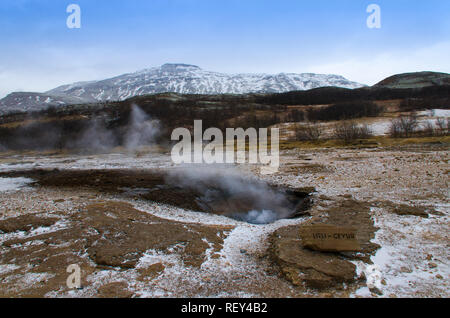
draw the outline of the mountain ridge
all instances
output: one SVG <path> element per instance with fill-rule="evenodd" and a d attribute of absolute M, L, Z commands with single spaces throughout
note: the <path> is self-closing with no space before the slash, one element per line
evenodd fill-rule
<path fill-rule="evenodd" d="M 381 88 L 395 88 L 399 89 L 406 88 L 420 88 L 424 87 L 446 85 L 450 85 L 450 74 L 439 72 L 421 71 L 423 72 L 403 73 L 394 75 L 387 78 L 374 85 L 374 87 Z"/>
<path fill-rule="evenodd" d="M 44 109 L 53 106 L 66 105 L 72 103 L 89 103 L 125 100 L 132 97 L 144 95 L 171 92 L 183 94 L 203 94 L 207 95 L 224 94 L 271 93 L 279 93 L 300 90 L 307 90 L 327 86 L 334 86 L 348 88 L 359 88 L 365 85 L 350 81 L 342 76 L 332 74 L 296 73 L 280 73 L 276 74 L 256 73 L 229 74 L 209 71 L 204 70 L 196 65 L 177 63 L 168 63 L 161 66 L 144 69 L 133 73 L 128 73 L 98 81 L 84 81 L 60 86 L 42 93 L 16 92 L 12 93 L 0 100 L 0 112 L 19 111 L 32 111 Z"/>

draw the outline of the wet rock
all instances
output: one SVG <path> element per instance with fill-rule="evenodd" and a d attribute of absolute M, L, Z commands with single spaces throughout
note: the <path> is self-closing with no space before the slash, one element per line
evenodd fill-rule
<path fill-rule="evenodd" d="M 165 270 L 165 266 L 161 263 L 156 263 L 144 268 L 139 268 L 138 270 L 140 274 L 140 278 L 142 279 L 146 278 L 147 279 L 152 279 L 158 276 Z"/>
<path fill-rule="evenodd" d="M 356 229 L 356 237 L 361 249 L 356 252 L 340 252 L 347 257 L 345 258 L 357 259 L 367 263 L 371 262 L 370 257 L 375 254 L 380 246 L 377 244 L 370 241 L 375 238 L 375 233 L 378 229 L 374 226 L 370 211 L 370 205 L 364 202 L 357 201 L 352 199 L 343 199 L 330 205 L 326 210 L 316 213 L 316 221 L 314 222 L 329 224 L 341 227 L 347 227 Z"/>
<path fill-rule="evenodd" d="M 53 225 L 59 220 L 56 218 L 41 217 L 34 215 L 24 215 L 18 217 L 10 218 L 0 221 L 0 231 L 5 233 L 9 233 L 19 231 L 29 231 L 41 227 L 48 227 Z"/>
<path fill-rule="evenodd" d="M 381 296 L 383 295 L 383 292 L 378 288 L 374 286 L 370 288 L 369 287 L 370 292 L 376 295 Z"/>
<path fill-rule="evenodd" d="M 337 286 L 343 283 L 350 283 L 356 281 L 356 266 L 352 263 L 335 254 L 313 251 L 303 248 L 300 242 L 299 235 L 299 226 L 289 226 L 277 230 L 271 237 L 271 257 L 279 266 L 283 275 L 295 285 L 301 286 L 304 282 L 308 287 L 319 288 L 324 288 Z"/>
<path fill-rule="evenodd" d="M 400 270 L 400 272 L 405 273 L 411 273 L 413 272 L 412 269 L 411 269 L 407 267 L 401 267 Z"/>
<path fill-rule="evenodd" d="M 312 209 L 313 218 L 300 225 L 283 227 L 274 232 L 270 237 L 270 256 L 279 269 L 283 276 L 297 286 L 304 285 L 320 289 L 331 287 L 337 289 L 343 288 L 343 284 L 359 283 L 364 281 L 364 275 L 357 277 L 355 265 L 348 260 L 360 260 L 370 264 L 370 257 L 375 254 L 380 245 L 370 242 L 375 236 L 376 229 L 370 214 L 370 206 L 363 202 L 359 202 L 352 199 L 344 199 L 336 202 L 327 209 L 318 211 Z M 311 226 L 314 219 L 320 219 L 321 225 L 325 224 L 330 228 L 350 228 L 355 229 L 357 235 L 355 239 L 361 249 L 357 251 L 343 252 L 324 252 L 312 250 L 304 247 L 301 235 L 301 229 L 306 225 Z"/>
<path fill-rule="evenodd" d="M 304 247 L 307 248 L 318 251 L 329 252 L 358 251 L 362 250 L 356 238 L 356 229 L 347 227 L 342 227 L 326 224 L 311 224 L 313 225 L 301 226 L 299 232 L 302 240 L 301 242 Z"/>
<path fill-rule="evenodd" d="M 392 210 L 392 212 L 398 215 L 408 215 L 417 216 L 425 218 L 427 218 L 429 217 L 428 213 L 424 212 L 426 211 L 426 209 L 422 207 L 411 206 L 403 205 L 402 205 Z"/>
<path fill-rule="evenodd" d="M 376 206 L 387 209 L 391 213 L 403 216 L 416 216 L 426 218 L 428 218 L 430 214 L 432 215 L 441 216 L 446 215 L 441 212 L 435 210 L 434 208 L 425 206 L 416 205 L 412 206 L 405 204 L 401 204 L 395 203 L 391 201 L 381 201 L 376 204 Z"/>
<path fill-rule="evenodd" d="M 133 296 L 133 292 L 131 292 L 128 288 L 128 284 L 125 282 L 115 282 L 107 284 L 106 284 L 102 286 L 98 289 L 98 293 L 97 297 L 104 298 L 130 298 Z"/>
<path fill-rule="evenodd" d="M 222 235 L 228 228 L 212 227 L 165 220 L 133 209 L 130 204 L 109 202 L 105 204 L 96 204 L 88 206 L 85 211 L 77 215 L 82 222 L 96 231 L 98 235 L 91 237 L 87 251 L 93 261 L 101 266 L 128 268 L 134 268 L 142 255 L 148 250 L 152 249 L 166 251 L 173 246 L 178 245 L 183 252 L 182 257 L 185 264 L 198 267 L 203 263 L 206 257 L 205 251 L 212 245 L 215 253 L 221 250 L 223 241 Z"/>
<path fill-rule="evenodd" d="M 2 282 L 0 297 L 42 297 L 50 292 L 64 292 L 69 291 L 66 282 L 68 275 L 66 270 L 70 264 L 78 264 L 81 269 L 81 284 L 86 287 L 93 283 L 86 279 L 91 273 L 100 268 L 112 269 L 112 267 L 127 269 L 135 268 L 141 257 L 149 250 L 154 250 L 169 254 L 179 254 L 185 266 L 199 267 L 207 258 L 206 251 L 212 249 L 213 254 L 220 252 L 227 234 L 234 227 L 193 224 L 162 219 L 135 209 L 128 203 L 102 201 L 85 207 L 80 207 L 78 213 L 59 215 L 64 221 L 65 227 L 44 233 L 9 239 L 1 244 L 3 248 L 0 254 L 0 264 L 13 264 L 18 267 L 11 273 L 0 273 L 0 279 L 8 277 L 8 283 Z M 36 228 L 45 224 L 54 224 L 59 218 L 43 218 L 29 215 L 25 217 L 12 218 L 1 221 L 3 228 L 9 231 Z M 116 284 L 101 289 L 99 293 L 106 297 L 128 297 L 133 296 L 125 289 Z M 136 271 L 148 276 L 158 275 L 165 269 L 163 264 L 155 264 L 146 269 L 137 268 Z M 42 281 L 31 286 L 24 285 L 20 278 L 25 275 L 39 276 Z"/>

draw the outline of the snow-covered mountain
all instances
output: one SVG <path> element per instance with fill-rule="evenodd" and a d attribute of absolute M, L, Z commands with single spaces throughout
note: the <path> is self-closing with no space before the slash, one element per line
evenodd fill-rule
<path fill-rule="evenodd" d="M 76 104 L 81 104 L 86 102 L 86 100 L 82 98 L 66 95 L 68 96 L 57 96 L 49 94 L 44 93 L 22 92 L 16 92 L 10 94 L 4 98 L 0 100 L 0 114 L 4 113 L 13 112 L 25 112 L 42 110 L 51 106 L 58 106 Z"/>
<path fill-rule="evenodd" d="M 33 110 L 39 110 L 51 106 L 56 106 L 71 103 L 85 103 L 123 100 L 140 95 L 168 92 L 187 94 L 234 94 L 257 93 L 272 93 L 311 89 L 326 86 L 334 86 L 348 88 L 358 88 L 364 85 L 350 81 L 339 75 L 329 75 L 306 73 L 301 74 L 287 73 L 282 73 L 274 75 L 266 74 L 227 74 L 208 71 L 203 70 L 197 66 L 184 64 L 166 64 L 161 66 L 143 70 L 135 73 L 126 74 L 106 80 L 76 83 L 58 87 L 42 94 L 38 93 L 12 93 L 0 101 L 0 111 L 22 110 L 26 111 Z"/>

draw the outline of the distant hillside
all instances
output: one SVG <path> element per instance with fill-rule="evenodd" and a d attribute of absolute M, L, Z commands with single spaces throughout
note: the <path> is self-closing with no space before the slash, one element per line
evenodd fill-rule
<path fill-rule="evenodd" d="M 327 86 L 333 86 L 347 88 L 358 88 L 364 85 L 350 81 L 339 75 L 316 74 L 310 73 L 250 74 L 227 74 L 203 70 L 197 66 L 184 64 L 166 64 L 159 67 L 154 67 L 133 73 L 125 74 L 112 78 L 98 81 L 82 82 L 61 86 L 44 93 L 12 93 L 0 101 L 0 113 L 15 111 L 38 111 L 53 106 L 67 105 L 71 103 L 90 103 L 112 101 L 122 101 L 137 96 L 170 92 L 184 94 L 235 94 L 258 93 L 275 93 L 310 89 Z"/>
<path fill-rule="evenodd" d="M 64 105 L 27 113 L 21 112 L 0 116 L 0 148 L 17 150 L 32 149 L 73 149 L 80 145 L 76 141 L 96 142 L 98 138 L 91 135 L 93 131 L 95 136 L 102 136 L 106 142 L 116 145 L 124 145 L 128 125 L 133 118 L 132 111 L 136 104 L 144 114 L 144 118 L 157 119 L 161 123 L 159 141 L 163 143 L 169 142 L 172 130 L 179 127 L 191 128 L 195 119 L 202 119 L 204 127 L 216 127 L 224 131 L 227 127 L 262 128 L 281 123 L 296 123 L 308 120 L 319 121 L 326 121 L 378 116 L 383 110 L 378 105 L 378 101 L 395 100 L 402 111 L 450 108 L 450 85 L 411 88 L 395 89 L 383 87 L 371 87 L 352 89 L 329 87 L 275 94 L 246 94 L 236 95 L 228 94 L 210 95 L 166 93 L 138 96 L 122 101 Z"/>
<path fill-rule="evenodd" d="M 74 96 L 59 96 L 51 94 L 42 93 L 26 92 L 15 92 L 17 93 L 12 93 L 0 100 L 0 115 L 13 112 L 26 112 L 43 110 L 50 107 L 55 107 L 64 105 L 79 104 L 86 103 L 86 100 L 82 98 Z"/>
<path fill-rule="evenodd" d="M 425 87 L 434 86 L 450 85 L 450 74 L 446 73 L 430 72 L 417 72 L 413 73 L 408 73 L 400 74 L 389 77 L 378 83 L 373 87 L 378 87 L 398 89 L 415 88 L 421 88 Z"/>

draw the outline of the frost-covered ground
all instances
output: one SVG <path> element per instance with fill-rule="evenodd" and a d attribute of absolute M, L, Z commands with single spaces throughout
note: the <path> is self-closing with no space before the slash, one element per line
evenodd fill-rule
<path fill-rule="evenodd" d="M 422 111 L 415 113 L 418 117 L 418 124 L 420 128 L 424 128 L 427 123 L 431 123 L 435 127 L 437 127 L 436 122 L 438 118 L 446 120 L 446 119 L 450 118 L 450 110 L 444 109 L 431 109 L 433 110 Z M 389 134 L 390 129 L 391 125 L 391 119 L 385 118 L 377 118 L 368 124 L 375 136 L 385 135 Z"/>
<path fill-rule="evenodd" d="M 314 210 L 320 211 L 325 201 L 330 205 L 343 196 L 351 196 L 354 200 L 370 203 L 373 220 L 379 228 L 374 241 L 382 246 L 372 258 L 373 266 L 357 262 L 358 270 L 365 272 L 369 287 L 377 287 L 384 297 L 449 297 L 448 279 L 450 274 L 448 246 L 449 224 L 448 149 L 424 145 L 406 149 L 341 149 L 293 150 L 282 152 L 280 171 L 272 176 L 260 175 L 258 166 L 243 165 L 236 167 L 242 174 L 255 175 L 270 182 L 298 187 L 316 187 Z M 86 189 L 47 188 L 33 185 L 32 180 L 21 178 L 1 178 L 0 183 L 1 219 L 32 213 L 77 213 L 79 207 L 98 202 L 111 201 L 129 202 L 137 209 L 167 220 L 199 224 L 207 226 L 231 226 L 232 230 L 224 239 L 222 249 L 214 256 L 212 249 L 206 250 L 206 260 L 198 269 L 184 266 L 179 254 L 148 250 L 134 269 L 96 269 L 85 278 L 89 283 L 82 289 L 69 291 L 63 288 L 49 291 L 44 295 L 52 297 L 96 296 L 101 287 L 117 288 L 116 283 L 123 284 L 127 296 L 142 297 L 204 296 L 213 297 L 311 297 L 324 295 L 317 291 L 295 287 L 275 272 L 273 265 L 267 257 L 268 236 L 280 227 L 302 223 L 307 219 L 281 220 L 269 225 L 253 225 L 220 216 L 190 211 L 125 195 L 117 195 L 106 193 L 93 193 Z M 59 155 L 43 157 L 39 155 L 17 155 L 3 156 L 0 161 L 0 172 L 28 169 L 171 169 L 173 165 L 167 154 L 148 153 L 138 155 L 114 154 L 77 156 Z M 51 273 L 21 275 L 14 263 L 0 264 L 0 278 L 3 284 L 17 287 L 17 295 L 23 288 L 44 283 L 52 277 Z M 437 212 L 426 217 L 392 214 L 388 207 L 393 204 L 401 204 L 407 206 L 424 206 Z M 65 222 L 58 222 L 52 226 L 31 231 L 0 234 L 0 243 L 15 238 L 27 238 L 64 228 Z M 377 297 L 366 286 L 357 290 L 338 291 L 324 296 Z M 139 270 L 157 264 L 164 265 L 151 280 L 141 278 Z M 39 245 L 39 240 L 29 243 Z"/>
<path fill-rule="evenodd" d="M 449 118 L 450 120 L 450 110 L 446 109 L 430 109 L 432 110 L 420 111 L 415 113 L 417 116 L 418 129 L 425 129 L 430 122 L 434 128 L 438 128 L 437 119 L 444 120 L 444 126 Z M 355 119 L 356 122 L 363 124 L 367 124 L 374 136 L 382 136 L 389 135 L 389 134 L 393 117 L 369 117 L 367 118 L 359 119 Z M 333 138 L 333 134 L 334 126 L 339 122 L 333 121 L 325 123 L 321 123 L 322 131 L 322 138 Z M 292 123 L 283 123 L 276 126 L 278 127 L 286 132 L 286 136 L 281 136 L 283 137 L 292 136 Z"/>
<path fill-rule="evenodd" d="M 28 184 L 33 182 L 33 180 L 26 178 L 21 177 L 19 178 L 0 178 L 0 192 L 5 192 L 16 191 Z"/>
<path fill-rule="evenodd" d="M 448 246 L 450 230 L 449 214 L 450 208 L 448 177 L 448 167 L 449 153 L 447 149 L 434 150 L 423 146 L 417 146 L 411 149 L 393 150 L 374 149 L 368 150 L 334 150 L 304 151 L 293 150 L 285 154 L 283 160 L 284 164 L 295 162 L 299 167 L 303 166 L 305 172 L 295 176 L 291 175 L 273 176 L 272 179 L 282 183 L 315 186 L 318 192 L 318 197 L 323 196 L 332 198 L 341 195 L 351 195 L 354 199 L 374 205 L 371 211 L 375 225 L 380 228 L 374 241 L 382 247 L 372 259 L 374 264 L 368 266 L 359 262 L 359 271 L 364 271 L 370 287 L 374 286 L 383 292 L 383 296 L 412 297 L 450 297 L 448 282 L 450 270 L 449 262 L 450 258 Z M 436 211 L 436 215 L 430 214 L 428 218 L 390 213 L 389 207 L 393 204 L 404 205 L 413 207 L 422 206 Z M 375 296 L 367 288 L 363 288 L 352 294 L 356 296 Z M 312 164 L 327 167 L 328 171 L 315 172 L 310 168 Z"/>
<path fill-rule="evenodd" d="M 364 271 L 368 279 L 368 285 L 376 287 L 387 295 L 402 295 L 416 297 L 449 297 L 448 279 L 450 274 L 448 247 L 443 244 L 448 240 L 449 230 L 448 213 L 450 206 L 447 204 L 440 210 L 448 215 L 444 217 L 433 216 L 429 219 L 423 219 L 419 217 L 409 216 L 386 215 L 381 209 L 373 211 L 376 224 L 380 229 L 377 234 L 375 242 L 381 245 L 381 248 L 373 258 L 373 265 L 361 265 L 360 270 Z M 355 295 L 370 296 L 369 288 L 365 287 L 357 291 Z"/>

